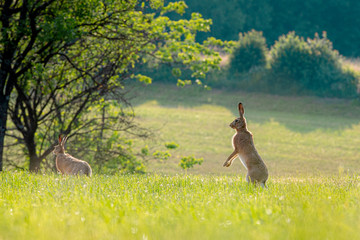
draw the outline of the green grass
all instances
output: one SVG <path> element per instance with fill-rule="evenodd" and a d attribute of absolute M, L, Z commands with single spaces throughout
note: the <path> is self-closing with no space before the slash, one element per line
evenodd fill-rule
<path fill-rule="evenodd" d="M 179 157 L 193 154 L 197 157 L 204 157 L 204 163 L 188 172 L 198 174 L 235 174 L 246 175 L 245 171 L 240 162 L 236 161 L 230 168 L 223 168 L 222 164 L 232 151 L 231 139 L 234 132 L 228 125 L 238 115 L 237 104 L 240 100 L 245 106 L 245 115 L 248 121 L 248 128 L 253 134 L 256 147 L 258 151 L 268 165 L 271 176 L 315 175 L 320 174 L 332 175 L 341 172 L 360 173 L 359 161 L 360 157 L 360 104 L 355 101 L 331 99 L 324 99 L 312 97 L 287 97 L 243 92 L 239 91 L 229 92 L 216 90 L 208 91 L 193 87 L 182 89 L 167 85 L 154 84 L 137 90 L 138 95 L 134 100 L 135 110 L 140 124 L 154 130 L 155 134 L 163 141 L 174 141 L 181 146 L 173 152 L 173 157 L 165 163 L 150 162 L 149 170 L 153 172 L 174 173 L 181 171 L 178 165 Z M 161 141 L 153 143 L 137 143 L 139 147 L 148 144 L 155 148 L 160 145 Z"/>
<path fill-rule="evenodd" d="M 240 92 L 206 91 L 196 88 L 178 89 L 164 85 L 155 84 L 146 88 L 137 89 L 139 96 L 133 100 L 138 123 L 152 130 L 160 140 L 153 142 L 134 141 L 134 147 L 139 149 L 147 143 L 151 149 L 164 148 L 163 143 L 174 141 L 181 146 L 172 151 L 173 157 L 163 163 L 152 161 L 148 162 L 149 174 L 141 175 L 99 175 L 95 173 L 93 177 L 65 177 L 58 175 L 37 175 L 24 172 L 1 172 L 0 177 L 0 239 L 87 239 L 298 239 L 360 239 L 358 232 L 360 224 L 360 180 L 359 176 L 360 144 L 360 105 L 354 101 L 300 97 L 284 97 Z M 246 172 L 238 160 L 229 168 L 223 168 L 222 164 L 232 151 L 231 138 L 234 132 L 227 126 L 237 115 L 236 105 L 240 100 L 244 103 L 249 129 L 253 132 L 256 146 L 269 168 L 270 176 L 267 189 L 257 188 L 247 184 L 244 179 Z M 178 165 L 180 158 L 193 154 L 204 159 L 204 164 L 191 169 L 186 176 Z"/>
<path fill-rule="evenodd" d="M 35 175 L 21 172 L 17 173 L 3 172 L 0 176 L 0 239 L 53 239 L 215 239 L 360 239 L 358 228 L 360 224 L 360 178 L 353 176 L 344 176 L 301 178 L 274 177 L 268 184 L 268 189 L 257 188 L 247 185 L 242 177 L 201 175 L 176 175 L 172 176 L 158 175 L 117 175 L 113 176 L 95 175 L 91 178 L 64 177 L 57 175 Z"/>

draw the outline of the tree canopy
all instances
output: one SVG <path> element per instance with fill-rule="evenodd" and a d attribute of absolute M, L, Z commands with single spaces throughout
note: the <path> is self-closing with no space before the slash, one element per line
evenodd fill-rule
<path fill-rule="evenodd" d="M 183 1 L 166 4 L 161 0 L 140 1 L 104 0 L 77 1 L 59 0 L 25 0 L 21 1 L 3 0 L 0 5 L 1 16 L 0 61 L 0 98 L 1 102 L 0 135 L 0 170 L 2 166 L 2 160 L 5 135 L 13 139 L 24 146 L 23 150 L 29 160 L 30 171 L 38 171 L 52 149 L 56 139 L 55 135 L 61 132 L 68 134 L 88 131 L 103 130 L 104 125 L 100 128 L 96 128 L 105 117 L 86 115 L 95 104 L 106 112 L 107 105 L 103 102 L 127 104 L 124 88 L 127 80 L 136 79 L 150 84 L 152 79 L 136 71 L 141 64 L 154 59 L 163 62 L 177 62 L 189 67 L 195 77 L 204 77 L 206 72 L 218 66 L 220 59 L 218 52 L 214 50 L 214 46 L 226 47 L 226 43 L 211 37 L 202 43 L 195 42 L 197 32 L 210 30 L 211 20 L 203 19 L 199 13 L 193 13 L 189 19 L 172 20 L 165 14 L 171 12 L 181 14 L 185 13 L 186 5 Z M 126 114 L 120 111 L 114 116 L 106 115 L 128 126 L 132 125 L 125 119 Z M 12 128 L 7 129 L 8 115 L 12 121 Z M 118 129 L 132 129 L 121 127 Z"/>

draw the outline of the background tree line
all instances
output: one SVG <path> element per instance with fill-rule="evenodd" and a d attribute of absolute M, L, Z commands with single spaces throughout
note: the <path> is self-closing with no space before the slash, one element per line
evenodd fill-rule
<path fill-rule="evenodd" d="M 272 1 L 268 0 L 236 1 L 227 1 L 211 0 L 206 2 L 194 0 L 187 3 L 190 11 L 197 11 L 207 18 L 211 18 L 213 23 L 211 32 L 204 32 L 197 35 L 198 42 L 211 35 L 224 40 L 231 40 L 235 43 L 232 54 L 223 56 L 224 61 L 220 71 L 214 71 L 207 77 L 206 81 L 211 87 L 232 89 L 237 88 L 249 91 L 263 92 L 279 94 L 314 95 L 326 97 L 355 98 L 359 97 L 360 87 L 360 74 L 347 63 L 343 57 L 359 57 L 360 28 L 359 28 L 360 2 L 352 0 L 339 1 L 307 0 L 303 1 L 293 0 L 288 1 L 282 0 Z M 156 66 L 151 65 L 145 69 L 154 79 L 164 82 L 170 82 L 177 78 L 177 74 L 167 65 Z M 181 73 L 189 79 L 196 80 L 191 76 L 191 72 L 185 70 Z M 177 17 L 170 13 L 171 17 Z M 186 12 L 184 17 L 188 17 Z"/>
<path fill-rule="evenodd" d="M 279 37 L 272 46 L 268 46 L 265 38 L 262 32 L 253 30 L 245 33 L 240 33 L 237 41 L 233 41 L 233 47 L 231 53 L 222 55 L 224 60 L 220 69 L 211 71 L 207 76 L 205 82 L 211 87 L 230 90 L 233 89 L 241 89 L 248 92 L 262 92 L 283 95 L 313 95 L 321 97 L 330 97 L 354 99 L 359 98 L 360 94 L 360 72 L 348 64 L 345 60 L 333 46 L 333 44 L 327 36 L 326 32 L 321 33 L 321 36 L 317 33 L 311 38 L 306 39 L 299 36 L 293 31 Z M 173 82 L 178 77 L 171 67 L 163 64 L 156 66 L 149 64 L 144 70 L 148 74 L 158 81 L 165 82 Z M 184 70 L 182 76 L 191 79 L 190 83 L 198 80 L 192 76 L 190 71 Z"/>
<path fill-rule="evenodd" d="M 268 45 L 272 46 L 278 37 L 291 31 L 295 31 L 298 36 L 306 38 L 313 37 L 315 33 L 319 33 L 326 31 L 329 39 L 333 42 L 334 48 L 338 50 L 344 56 L 356 57 L 360 56 L 360 50 L 359 46 L 360 38 L 360 11 L 360 2 L 356 0 L 253 0 L 231 0 L 227 1 L 215 0 L 202 1 L 200 0 L 185 1 L 189 8 L 183 17 L 188 18 L 190 12 L 199 12 L 207 19 L 212 19 L 213 23 L 211 32 L 202 33 L 198 35 L 198 40 L 202 40 L 209 36 L 224 40 L 237 40 L 239 32 L 247 32 L 253 29 L 258 31 L 262 31 Z"/>

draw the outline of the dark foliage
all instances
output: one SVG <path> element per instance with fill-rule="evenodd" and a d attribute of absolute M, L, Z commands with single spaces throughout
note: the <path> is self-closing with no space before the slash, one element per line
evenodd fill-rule
<path fill-rule="evenodd" d="M 258 67 L 264 67 L 266 64 L 266 57 L 268 50 L 266 46 L 266 39 L 262 36 L 262 32 L 258 32 L 253 30 L 253 31 L 244 34 L 240 33 L 239 36 L 239 40 L 237 45 L 232 53 L 230 58 L 229 69 L 229 73 L 241 73 L 250 71 L 251 68 Z"/>
<path fill-rule="evenodd" d="M 220 39 L 227 40 L 237 40 L 239 32 L 246 32 L 254 29 L 263 32 L 268 45 L 273 45 L 280 35 L 286 34 L 291 31 L 295 31 L 300 36 L 305 38 L 314 36 L 316 32 L 327 31 L 329 38 L 334 42 L 334 48 L 339 50 L 340 53 L 345 56 L 360 56 L 360 48 L 357 46 L 360 41 L 360 17 L 360 1 L 354 0 L 305 0 L 301 1 L 297 0 L 278 0 L 274 1 L 266 0 L 255 0 L 251 1 L 243 0 L 232 0 L 228 1 L 212 0 L 203 1 L 199 0 L 185 1 L 189 8 L 189 12 L 198 12 L 202 14 L 204 18 L 213 19 L 212 32 L 198 34 L 198 40 L 201 41 L 209 36 L 213 36 Z M 184 17 L 191 17 L 188 13 Z"/>
<path fill-rule="evenodd" d="M 344 70 L 341 61 L 341 57 L 337 51 L 333 49 L 332 44 L 324 33 L 322 39 L 316 34 L 314 39 L 307 39 L 307 41 L 291 32 L 287 35 L 281 36 L 271 49 L 271 64 L 273 83 L 279 89 L 282 85 L 285 92 L 288 89 L 296 89 L 297 93 L 307 93 L 329 97 L 339 97 L 352 98 L 357 95 L 357 79 L 354 73 L 348 70 Z"/>

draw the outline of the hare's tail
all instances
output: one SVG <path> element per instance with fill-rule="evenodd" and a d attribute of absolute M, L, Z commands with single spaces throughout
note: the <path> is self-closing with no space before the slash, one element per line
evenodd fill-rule
<path fill-rule="evenodd" d="M 88 167 L 86 170 L 85 174 L 89 177 L 93 176 L 92 175 L 92 170 L 89 164 Z"/>
<path fill-rule="evenodd" d="M 89 178 L 90 177 L 92 176 L 92 169 L 90 167 L 88 171 L 86 174 Z"/>

